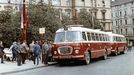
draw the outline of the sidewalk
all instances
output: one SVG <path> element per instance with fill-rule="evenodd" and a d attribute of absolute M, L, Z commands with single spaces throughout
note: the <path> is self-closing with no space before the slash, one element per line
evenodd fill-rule
<path fill-rule="evenodd" d="M 40 64 L 38 65 L 34 65 L 32 61 L 26 60 L 26 64 L 22 64 L 21 66 L 17 66 L 17 62 L 4 61 L 5 63 L 6 64 L 1 64 L 0 62 L 0 75 L 2 74 L 11 73 L 23 71 L 29 70 L 42 67 L 45 67 L 45 65 L 40 62 Z"/>

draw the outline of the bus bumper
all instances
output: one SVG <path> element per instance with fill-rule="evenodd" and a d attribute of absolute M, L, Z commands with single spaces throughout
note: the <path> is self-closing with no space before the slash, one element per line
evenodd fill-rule
<path fill-rule="evenodd" d="M 53 56 L 53 59 L 73 59 L 84 58 L 84 55 L 74 55 L 76 56 L 72 55 L 68 55 L 70 56 Z"/>

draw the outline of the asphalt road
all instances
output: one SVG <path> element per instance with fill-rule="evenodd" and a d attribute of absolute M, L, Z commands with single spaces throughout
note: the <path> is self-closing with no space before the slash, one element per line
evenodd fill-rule
<path fill-rule="evenodd" d="M 106 60 L 98 59 L 94 59 L 89 65 L 85 65 L 73 63 L 68 64 L 64 65 L 62 65 L 56 64 L 45 67 L 34 69 L 26 71 L 16 73 L 8 74 L 6 75 L 134 75 L 134 50 L 131 51 L 130 50 L 127 54 L 123 54 L 116 56 L 111 56 Z"/>

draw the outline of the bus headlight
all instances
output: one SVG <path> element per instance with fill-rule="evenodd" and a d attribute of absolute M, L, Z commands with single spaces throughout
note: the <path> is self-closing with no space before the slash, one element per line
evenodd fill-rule
<path fill-rule="evenodd" d="M 54 51 L 54 54 L 57 54 L 57 51 Z"/>
<path fill-rule="evenodd" d="M 79 50 L 75 50 L 75 53 L 78 54 L 79 52 Z"/>

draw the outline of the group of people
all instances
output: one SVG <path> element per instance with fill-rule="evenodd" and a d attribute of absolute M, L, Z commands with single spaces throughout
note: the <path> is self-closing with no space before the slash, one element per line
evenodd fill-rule
<path fill-rule="evenodd" d="M 42 63 L 45 63 L 43 64 L 48 65 L 48 57 L 51 50 L 51 42 L 50 42 L 46 40 L 45 40 L 40 43 L 39 41 L 34 41 L 33 39 L 32 43 L 28 44 L 30 45 L 28 46 L 26 41 L 23 41 L 21 44 L 18 40 L 18 42 L 13 42 L 12 46 L 11 44 L 10 50 L 12 50 L 12 53 L 13 57 L 11 61 L 14 62 L 12 61 L 17 61 L 17 65 L 20 66 L 21 64 L 25 64 L 26 63 L 25 60 L 28 59 L 33 61 L 33 63 L 39 65 L 40 60 L 42 60 Z M 4 48 L 1 44 L 3 43 L 0 43 L 0 53 L 3 53 L 4 55 L 3 48 Z M 3 61 L 3 56 L 0 56 L 1 60 L 1 63 L 5 63 Z"/>

